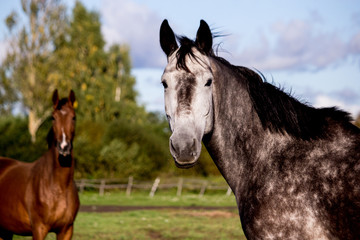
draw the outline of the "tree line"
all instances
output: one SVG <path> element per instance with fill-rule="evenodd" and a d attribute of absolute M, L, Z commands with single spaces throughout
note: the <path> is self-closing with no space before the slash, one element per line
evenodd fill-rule
<path fill-rule="evenodd" d="M 201 164 L 190 171 L 178 170 L 174 165 L 168 148 L 169 128 L 163 113 L 147 112 L 145 108 L 137 103 L 136 98 L 138 94 L 134 88 L 136 80 L 131 73 L 132 68 L 129 54 L 130 46 L 116 44 L 105 48 L 105 41 L 102 35 L 99 12 L 89 10 L 78 0 L 71 12 L 67 13 L 67 7 L 60 0 L 21 0 L 21 13 L 11 12 L 5 21 L 9 31 L 9 46 L 7 56 L 0 66 L 0 155 L 30 162 L 36 160 L 47 149 L 46 136 L 51 126 L 51 94 L 57 88 L 61 96 L 66 96 L 71 88 L 75 91 L 77 101 L 75 103 L 77 118 L 76 136 L 74 142 L 74 155 L 76 162 L 76 178 L 122 177 L 133 176 L 137 178 L 149 178 L 162 174 L 178 175 L 183 174 L 200 175 L 219 174 L 205 150 L 200 159 Z M 20 25 L 20 14 L 27 20 Z"/>

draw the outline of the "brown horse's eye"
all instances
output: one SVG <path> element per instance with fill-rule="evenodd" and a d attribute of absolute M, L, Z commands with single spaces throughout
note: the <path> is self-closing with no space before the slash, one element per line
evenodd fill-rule
<path fill-rule="evenodd" d="M 54 116 L 51 116 L 51 120 L 55 120 Z"/>
<path fill-rule="evenodd" d="M 75 115 L 72 119 L 74 122 L 76 120 L 76 116 Z"/>

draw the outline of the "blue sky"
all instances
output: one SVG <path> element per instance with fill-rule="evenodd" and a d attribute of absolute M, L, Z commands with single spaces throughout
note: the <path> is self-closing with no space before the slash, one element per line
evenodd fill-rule
<path fill-rule="evenodd" d="M 200 19 L 204 19 L 214 31 L 226 36 L 214 40 L 219 46 L 219 54 L 234 64 L 260 70 L 270 82 L 281 86 L 303 101 L 317 107 L 323 107 L 336 105 L 356 115 L 360 112 L 360 4 L 358 0 L 310 0 L 296 1 L 274 0 L 270 1 L 264 0 L 253 1 L 229 0 L 217 1 L 201 0 L 163 1 L 135 0 L 86 0 L 82 2 L 90 9 L 101 13 L 102 29 L 107 44 L 117 43 L 130 45 L 134 69 L 133 73 L 137 79 L 136 88 L 140 94 L 139 99 L 149 110 L 163 111 L 163 91 L 159 80 L 166 63 L 166 59 L 160 48 L 158 36 L 161 22 L 166 18 L 176 34 L 185 35 L 194 39 Z M 12 10 L 20 11 L 20 0 L 1 3 L 0 16 L 2 21 Z M 0 57 L 4 55 L 6 30 L 3 21 L 0 22 Z M 76 0 L 63 1 L 71 8 Z"/>

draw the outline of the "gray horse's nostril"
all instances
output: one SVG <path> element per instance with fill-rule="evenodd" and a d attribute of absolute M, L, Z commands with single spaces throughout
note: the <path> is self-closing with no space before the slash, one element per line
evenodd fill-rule
<path fill-rule="evenodd" d="M 197 147 L 196 143 L 196 139 L 194 137 L 193 142 L 193 143 L 190 149 L 190 155 L 194 157 L 197 155 L 196 151 L 197 151 L 196 145 Z"/>
<path fill-rule="evenodd" d="M 193 142 L 193 143 L 191 147 L 191 151 L 194 152 L 196 151 L 196 140 L 194 137 Z"/>
<path fill-rule="evenodd" d="M 176 155 L 178 154 L 175 147 L 174 146 L 172 140 L 170 140 L 170 144 L 171 148 Z"/>

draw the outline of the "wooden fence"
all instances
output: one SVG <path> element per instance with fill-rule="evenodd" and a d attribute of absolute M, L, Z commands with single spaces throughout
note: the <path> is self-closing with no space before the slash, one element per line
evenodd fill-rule
<path fill-rule="evenodd" d="M 149 196 L 152 197 L 155 195 L 156 191 L 163 190 L 173 189 L 173 188 L 177 189 L 176 194 L 177 196 L 181 196 L 184 189 L 195 191 L 199 191 L 199 196 L 203 196 L 207 190 L 223 190 L 228 197 L 232 192 L 228 185 L 224 182 L 220 183 L 205 180 L 186 178 L 181 178 L 169 180 L 157 178 L 153 181 L 137 181 L 131 176 L 126 179 L 79 179 L 75 180 L 77 186 L 80 192 L 84 191 L 85 188 L 98 189 L 100 195 L 104 195 L 105 190 L 119 189 L 123 189 L 126 191 L 126 195 L 130 196 L 133 189 L 140 189 L 149 191 Z"/>

